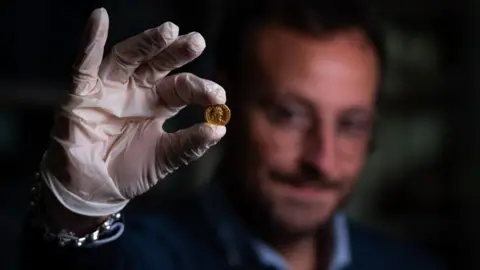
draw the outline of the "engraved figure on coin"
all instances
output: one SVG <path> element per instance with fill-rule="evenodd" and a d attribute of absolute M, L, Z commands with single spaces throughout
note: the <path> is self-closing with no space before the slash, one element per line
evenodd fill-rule
<path fill-rule="evenodd" d="M 221 123 L 225 121 L 224 116 L 224 112 L 222 108 L 220 107 L 215 107 L 213 111 L 211 116 L 213 120 L 214 118 L 216 121 Z"/>

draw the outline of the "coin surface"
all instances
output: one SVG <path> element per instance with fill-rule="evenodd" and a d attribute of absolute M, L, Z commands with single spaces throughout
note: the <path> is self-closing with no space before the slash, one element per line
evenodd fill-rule
<path fill-rule="evenodd" d="M 217 105 L 212 105 L 207 107 L 205 111 L 205 118 L 206 122 L 215 125 L 219 125 L 223 126 L 227 124 L 229 121 L 231 116 L 231 112 L 229 108 L 224 104 L 219 104 Z"/>

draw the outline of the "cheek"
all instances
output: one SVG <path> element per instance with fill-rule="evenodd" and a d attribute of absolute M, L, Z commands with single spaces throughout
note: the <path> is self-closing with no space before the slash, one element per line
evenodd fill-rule
<path fill-rule="evenodd" d="M 255 162 L 271 167 L 279 167 L 285 169 L 295 166 L 297 160 L 300 154 L 301 144 L 302 141 L 298 132 L 286 130 L 278 127 L 271 123 L 265 116 L 260 113 L 254 113 L 250 119 L 251 128 L 250 131 L 250 140 L 254 149 L 256 149 L 256 155 L 260 158 Z"/>
<path fill-rule="evenodd" d="M 342 171 L 346 177 L 356 177 L 360 172 L 363 168 L 364 163 L 365 163 L 368 146 L 368 142 L 367 138 L 352 139 L 350 138 L 343 138 L 338 140 L 339 142 L 337 150 L 338 156 L 342 170 Z"/>

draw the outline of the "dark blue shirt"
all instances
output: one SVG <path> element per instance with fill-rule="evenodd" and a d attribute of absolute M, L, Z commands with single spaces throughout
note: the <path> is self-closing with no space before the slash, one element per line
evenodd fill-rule
<path fill-rule="evenodd" d="M 59 268 L 73 270 L 77 269 L 142 270 L 200 270 L 241 269 L 289 270 L 282 257 L 266 244 L 251 235 L 232 212 L 219 189 L 212 187 L 196 196 L 163 204 L 160 209 L 140 210 L 126 209 L 125 214 L 125 229 L 123 235 L 115 241 L 95 247 L 87 248 L 62 248 L 44 241 L 40 233 L 28 228 L 25 231 L 22 256 L 23 269 L 48 269 Z M 331 270 L 388 270 L 432 270 L 443 269 L 438 261 L 423 251 L 412 246 L 394 241 L 387 237 L 350 222 L 342 213 L 337 213 L 333 221 L 334 250 L 330 266 Z"/>

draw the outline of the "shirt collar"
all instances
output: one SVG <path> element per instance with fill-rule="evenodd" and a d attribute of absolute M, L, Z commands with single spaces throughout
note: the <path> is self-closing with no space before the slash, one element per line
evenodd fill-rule
<path fill-rule="evenodd" d="M 348 266 L 351 262 L 351 251 L 350 238 L 349 234 L 347 216 L 342 212 L 338 212 L 334 217 L 333 223 L 334 237 L 334 246 L 333 255 L 330 267 L 331 270 L 339 270 L 344 268 Z"/>
<path fill-rule="evenodd" d="M 236 234 L 249 235 L 247 231 L 240 224 L 241 224 L 233 214 L 226 199 L 223 195 L 221 190 L 215 185 L 211 185 L 203 197 L 202 201 L 203 207 L 207 217 L 216 229 L 220 239 L 225 247 L 230 265 L 240 264 L 240 250 L 236 249 L 237 239 Z M 329 270 L 340 270 L 347 266 L 351 263 L 351 251 L 347 217 L 343 212 L 337 212 L 333 218 L 333 252 Z M 276 270 L 289 270 L 285 261 L 276 251 L 267 244 L 261 241 L 252 238 L 250 242 L 253 250 L 261 263 L 266 266 L 272 267 Z"/>
<path fill-rule="evenodd" d="M 339 270 L 343 269 L 350 264 L 351 260 L 350 244 L 348 228 L 347 217 L 342 211 L 335 214 L 333 221 L 333 239 L 334 247 L 329 269 L 332 270 Z M 262 241 L 254 240 L 253 247 L 258 255 L 262 263 L 277 270 L 288 270 L 287 264 L 279 254 Z"/>

